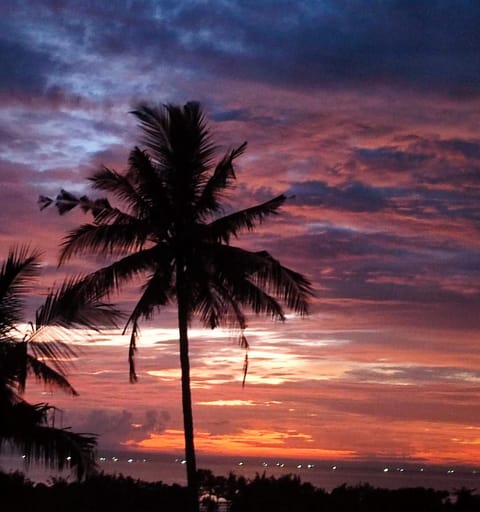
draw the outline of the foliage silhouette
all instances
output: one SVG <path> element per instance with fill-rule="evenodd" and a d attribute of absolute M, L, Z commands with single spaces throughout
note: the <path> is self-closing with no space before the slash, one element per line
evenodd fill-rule
<path fill-rule="evenodd" d="M 65 362 L 75 354 L 63 340 L 66 326 L 93 327 L 94 323 L 112 324 L 117 313 L 115 309 L 106 304 L 90 301 L 85 302 L 71 301 L 77 284 L 74 280 L 67 282 L 57 290 L 50 292 L 36 312 L 35 320 L 23 333 L 19 331 L 25 304 L 24 299 L 39 271 L 39 254 L 25 247 L 11 250 L 0 269 L 0 450 L 8 446 L 16 448 L 25 454 L 26 462 L 35 461 L 61 469 L 68 465 L 74 467 L 80 479 L 94 464 L 94 449 L 96 442 L 95 436 L 78 434 L 66 428 L 55 428 L 49 421 L 56 408 L 44 403 L 32 404 L 22 399 L 28 375 L 49 386 L 58 388 L 71 395 L 78 394 L 65 377 Z"/>
<path fill-rule="evenodd" d="M 480 496 L 469 489 L 460 489 L 453 498 L 445 491 L 423 488 L 382 489 L 366 484 L 351 486 L 343 485 L 329 492 L 300 481 L 296 476 L 288 475 L 277 478 L 258 475 L 250 480 L 231 474 L 227 477 L 215 476 L 209 471 L 201 471 L 199 476 L 200 486 L 204 492 L 212 485 L 220 492 L 219 496 L 227 499 L 229 512 L 413 512 L 479 512 Z M 68 482 L 59 478 L 50 486 L 32 483 L 20 473 L 0 473 L 0 493 L 2 506 L 17 512 L 30 512 L 33 508 L 37 512 L 103 512 L 110 509 L 119 512 L 143 511 L 186 512 L 190 510 L 187 488 L 176 485 L 167 485 L 160 482 L 145 482 L 120 475 L 97 474 L 82 482 Z M 203 507 L 204 512 L 221 512 L 214 502 Z"/>
<path fill-rule="evenodd" d="M 142 293 L 127 321 L 126 329 L 130 329 L 130 378 L 136 380 L 134 360 L 140 320 L 151 318 L 158 309 L 176 300 L 178 321 L 187 478 L 192 495 L 196 495 L 196 467 L 191 396 L 188 327 L 195 316 L 211 329 L 223 325 L 239 329 L 241 346 L 248 347 L 243 331 L 246 326 L 244 307 L 282 321 L 286 318 L 280 301 L 300 315 L 306 315 L 311 288 L 309 281 L 301 275 L 283 266 L 266 251 L 252 252 L 230 244 L 243 232 L 252 230 L 269 216 L 275 215 L 287 198 L 282 194 L 261 204 L 225 215 L 221 202 L 235 180 L 234 161 L 245 151 L 246 143 L 228 152 L 214 165 L 215 148 L 200 105 L 191 101 L 184 106 L 169 105 L 162 107 L 140 106 L 133 113 L 139 121 L 143 134 L 144 151 L 136 146 L 130 153 L 128 170 L 122 173 L 104 167 L 90 177 L 93 187 L 113 196 L 125 209 L 114 207 L 107 198 L 93 200 L 63 191 L 53 200 L 43 197 L 39 200 L 42 208 L 54 203 L 61 215 L 77 206 L 92 214 L 93 222 L 81 226 L 71 232 L 63 242 L 60 260 L 64 264 L 71 256 L 92 253 L 114 258 L 113 262 L 84 278 L 84 293 L 99 298 L 118 290 L 126 283 L 139 276 L 143 277 Z M 192 507 L 196 509 L 198 500 L 192 497 Z"/>

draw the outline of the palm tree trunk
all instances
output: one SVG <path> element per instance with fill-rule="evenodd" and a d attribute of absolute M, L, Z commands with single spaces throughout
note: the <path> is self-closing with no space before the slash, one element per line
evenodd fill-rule
<path fill-rule="evenodd" d="M 181 280 L 177 278 L 178 321 L 179 331 L 180 357 L 181 373 L 183 414 L 184 426 L 185 454 L 187 474 L 187 483 L 190 497 L 190 508 L 191 512 L 199 512 L 198 487 L 196 460 L 194 442 L 194 433 L 190 379 L 189 345 L 188 334 L 188 310 Z"/>

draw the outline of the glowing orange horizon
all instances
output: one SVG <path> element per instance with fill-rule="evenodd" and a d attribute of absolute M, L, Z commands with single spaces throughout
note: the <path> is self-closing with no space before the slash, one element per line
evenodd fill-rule
<path fill-rule="evenodd" d="M 285 446 L 285 441 L 289 438 L 284 433 L 263 430 L 259 431 L 253 429 L 244 431 L 236 435 L 214 435 L 203 432 L 197 433 L 196 442 L 196 449 L 198 454 L 242 457 L 256 457 L 276 459 L 330 460 L 347 461 L 375 459 L 381 458 L 388 459 L 402 459 L 419 462 L 426 464 L 463 464 L 474 467 L 476 461 L 480 460 L 480 439 L 465 443 L 464 451 L 458 450 L 463 441 L 458 440 L 451 446 L 446 446 L 440 451 L 433 446 L 414 449 L 409 453 L 396 452 L 378 452 L 370 454 L 352 450 L 331 449 L 314 447 Z M 183 431 L 170 429 L 158 435 L 152 435 L 148 438 L 138 442 L 131 440 L 122 443 L 125 447 L 154 452 L 173 453 L 183 452 Z M 296 434 L 305 441 L 314 444 L 309 436 L 302 434 Z"/>
<path fill-rule="evenodd" d="M 198 453 L 206 455 L 224 455 L 250 457 L 257 456 L 271 458 L 308 458 L 312 460 L 317 459 L 350 459 L 355 458 L 355 453 L 349 450 L 334 450 L 318 448 L 308 448 L 292 447 L 286 448 L 283 444 L 283 435 L 276 432 L 249 430 L 236 435 L 213 435 L 206 433 L 199 433 L 196 438 L 196 449 Z M 147 439 L 137 442 L 131 440 L 122 444 L 129 447 L 161 452 L 178 452 L 183 450 L 184 443 L 183 431 L 171 429 L 159 435 L 152 435 Z M 261 444 L 254 445 L 256 439 L 257 444 L 261 438 Z M 307 438 L 309 436 L 301 435 L 299 436 Z"/>

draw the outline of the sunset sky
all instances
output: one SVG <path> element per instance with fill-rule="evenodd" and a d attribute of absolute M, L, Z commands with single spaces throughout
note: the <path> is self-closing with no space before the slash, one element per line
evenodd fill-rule
<path fill-rule="evenodd" d="M 182 104 L 192 99 L 202 102 L 220 152 L 249 141 L 247 151 L 238 161 L 236 187 L 230 202 L 241 208 L 284 192 L 290 197 L 281 214 L 237 243 L 259 250 L 265 249 L 312 280 L 316 293 L 308 319 L 289 317 L 284 325 L 251 316 L 246 334 L 251 346 L 246 388 L 241 389 L 243 354 L 232 333 L 191 328 L 192 387 L 198 452 L 208 454 L 275 456 L 311 459 L 396 457 L 423 461 L 480 464 L 480 4 L 476 1 L 344 0 L 293 1 L 273 0 L 157 1 L 3 0 L 0 7 L 0 243 L 2 259 L 13 245 L 28 244 L 43 251 L 44 271 L 29 304 L 36 305 L 48 288 L 68 274 L 92 271 L 100 264 L 94 258 L 73 261 L 57 270 L 59 245 L 69 229 L 88 219 L 78 211 L 60 218 L 52 208 L 39 212 L 38 195 L 55 196 L 61 188 L 85 193 L 87 176 L 102 164 L 121 170 L 126 166 L 129 151 L 141 138 L 131 111 L 140 101 Z M 175 316 L 168 309 L 142 330 L 138 355 L 138 384 L 128 384 L 127 337 L 110 331 L 95 336 L 73 331 L 71 340 L 81 351 L 69 378 L 81 396 L 74 398 L 32 387 L 27 398 L 46 401 L 63 408 L 62 425 L 100 434 L 100 446 L 138 448 L 182 453 L 183 442 Z M 132 285 L 118 300 L 126 311 L 139 290 Z"/>

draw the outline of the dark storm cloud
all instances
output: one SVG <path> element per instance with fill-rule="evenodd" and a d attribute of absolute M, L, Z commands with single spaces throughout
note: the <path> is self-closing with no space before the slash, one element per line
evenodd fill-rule
<path fill-rule="evenodd" d="M 220 122 L 229 121 L 240 121 L 249 119 L 250 115 L 248 109 L 233 109 L 231 110 L 218 110 L 211 113 L 209 117 L 212 121 Z"/>
<path fill-rule="evenodd" d="M 466 158 L 476 160 L 480 160 L 480 141 L 475 141 L 459 139 L 449 139 L 451 140 L 438 141 L 437 144 L 439 149 L 448 151 L 454 154 L 458 154 Z M 480 181 L 480 175 L 479 178 Z"/>
<path fill-rule="evenodd" d="M 390 147 L 362 148 L 358 148 L 353 152 L 352 159 L 359 164 L 363 164 L 372 169 L 385 170 L 400 172 L 412 171 L 425 164 L 435 156 L 431 153 L 421 153 L 403 150 L 398 148 L 389 146 Z"/>
<path fill-rule="evenodd" d="M 379 304 L 393 301 L 414 304 L 436 305 L 461 304 L 465 305 L 478 303 L 479 293 L 472 298 L 455 291 L 444 290 L 434 279 L 432 282 L 422 281 L 417 273 L 405 274 L 401 279 L 397 279 L 395 275 L 384 274 L 378 275 L 375 271 L 368 272 L 364 269 L 343 269 L 339 268 L 335 278 L 322 279 L 322 283 L 327 290 L 329 298 L 347 298 L 362 301 L 372 301 Z M 372 279 L 380 277 L 381 282 L 376 282 Z"/>
<path fill-rule="evenodd" d="M 53 59 L 45 52 L 37 50 L 18 41 L 11 41 L 0 38 L 0 90 L 4 93 L 8 93 L 16 95 L 20 93 L 43 92 L 47 86 L 48 76 L 51 71 L 55 66 Z"/>
<path fill-rule="evenodd" d="M 401 214 L 427 219 L 439 214 L 451 219 L 480 220 L 480 205 L 478 201 L 478 192 L 480 185 L 480 141 L 469 139 L 428 139 L 412 136 L 401 142 L 410 141 L 402 146 L 381 146 L 374 148 L 354 148 L 350 159 L 345 166 L 353 176 L 360 174 L 367 180 L 374 183 L 391 182 L 393 187 L 382 187 L 383 195 L 390 199 L 390 205 L 396 207 Z"/>
<path fill-rule="evenodd" d="M 262 78 L 268 82 L 283 82 L 295 86 L 343 86 L 351 84 L 399 84 L 439 90 L 457 94 L 478 93 L 480 82 L 478 23 L 480 19 L 480 6 L 474 2 L 388 1 L 377 0 L 368 3 L 336 1 L 314 2 L 238 2 L 220 3 L 216 5 L 183 2 L 169 20 L 184 36 L 179 40 L 192 51 L 208 57 L 214 55 L 217 65 L 234 76 L 249 78 Z"/>
<path fill-rule="evenodd" d="M 400 258 L 405 258 L 409 253 L 408 246 L 403 245 L 403 241 L 400 237 L 383 233 L 366 233 L 357 231 L 353 229 L 336 227 L 331 225 L 321 225 L 316 225 L 311 228 L 311 233 L 297 237 L 293 237 L 288 241 L 290 247 L 297 248 L 302 248 L 306 254 L 314 255 L 315 258 L 340 260 L 344 258 L 375 255 L 384 258 L 384 263 L 387 263 L 386 256 L 396 256 Z"/>
<path fill-rule="evenodd" d="M 381 210 L 387 206 L 387 202 L 384 197 L 381 190 L 375 188 L 359 182 L 350 183 L 342 187 L 334 187 L 320 181 L 308 181 L 304 182 L 296 183 L 289 188 L 286 194 L 295 196 L 295 203 L 299 205 L 308 205 L 312 206 L 321 204 L 334 209 L 346 210 L 356 212 L 373 212 Z"/>
<path fill-rule="evenodd" d="M 474 312 L 480 298 L 480 270 L 478 266 L 479 251 L 473 248 L 460 249 L 457 244 L 449 244 L 429 233 L 405 234 L 374 232 L 368 233 L 358 230 L 318 224 L 311 227 L 311 233 L 270 242 L 268 249 L 274 254 L 282 254 L 285 246 L 289 247 L 289 256 L 294 260 L 304 261 L 309 274 L 317 276 L 318 295 L 325 299 L 347 299 L 353 301 L 369 301 L 377 304 L 398 302 L 436 306 L 449 309 L 453 318 L 463 307 L 463 311 L 458 317 L 477 325 Z M 328 272 L 333 267 L 335 272 Z"/>
<path fill-rule="evenodd" d="M 480 4 L 467 1 L 386 1 L 374 0 L 368 3 L 339 1 L 309 2 L 278 1 L 246 2 L 132 2 L 124 0 L 109 5 L 90 2 L 42 2 L 29 7 L 38 15 L 38 22 L 32 30 L 57 32 L 57 36 L 68 37 L 77 51 L 91 53 L 101 59 L 130 58 L 145 72 L 161 65 L 185 70 L 184 80 L 205 75 L 278 83 L 293 87 L 337 87 L 384 85 L 432 90 L 458 95 L 478 94 L 480 90 Z M 34 71 L 44 72 L 39 63 L 53 64 L 44 55 L 33 61 L 34 49 L 17 48 L 16 52 L 11 48 L 9 54 L 16 53 L 25 64 L 34 62 L 33 68 L 23 65 L 16 72 L 16 80 L 33 83 L 43 77 Z M 6 18 L 25 14 L 28 5 L 18 1 Z M 8 61 L 9 69 L 14 65 Z"/>
<path fill-rule="evenodd" d="M 438 218 L 439 215 L 451 220 L 460 220 L 471 221 L 474 223 L 480 222 L 480 205 L 478 201 L 478 194 L 473 190 L 465 190 L 469 185 L 462 185 L 457 175 L 457 183 L 455 184 L 455 176 L 452 177 L 452 186 L 456 186 L 458 190 L 441 190 L 430 189 L 426 187 L 418 187 L 411 190 L 397 193 L 396 196 L 400 198 L 404 198 L 400 209 L 403 215 L 408 215 L 412 218 L 419 217 L 426 219 Z M 430 183 L 441 183 L 445 180 L 437 180 Z M 479 168 L 476 172 L 480 172 Z"/>

